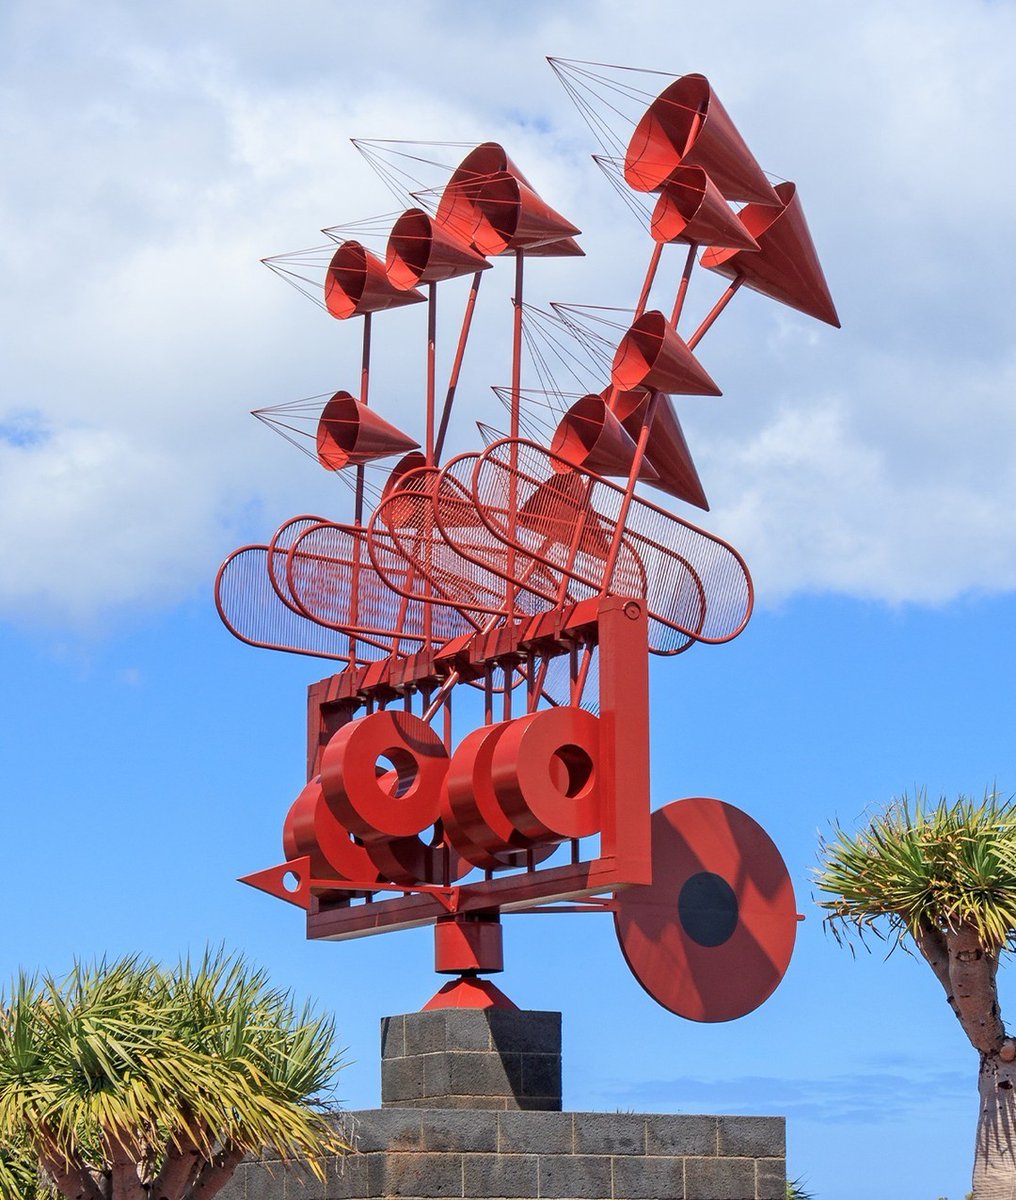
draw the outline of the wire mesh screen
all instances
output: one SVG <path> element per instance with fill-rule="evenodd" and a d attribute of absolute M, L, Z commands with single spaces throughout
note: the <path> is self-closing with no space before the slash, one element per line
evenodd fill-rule
<path fill-rule="evenodd" d="M 478 508 L 499 538 L 568 576 L 571 593 L 632 595 L 646 600 L 650 617 L 650 647 L 655 653 L 672 654 L 686 648 L 691 640 L 713 643 L 728 641 L 743 629 L 752 609 L 752 584 L 744 562 L 727 543 L 636 496 L 623 514 L 624 489 L 601 477 L 572 467 L 535 443 L 506 439 L 492 444 L 479 456 L 473 478 L 473 492 Z M 623 515 L 623 531 L 617 533 Z"/>

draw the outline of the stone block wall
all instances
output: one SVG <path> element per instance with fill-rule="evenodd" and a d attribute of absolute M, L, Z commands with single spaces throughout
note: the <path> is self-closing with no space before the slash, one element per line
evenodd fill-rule
<path fill-rule="evenodd" d="M 655 1114 L 423 1109 L 390 1108 L 343 1114 L 342 1127 L 355 1152 L 326 1161 L 323 1184 L 304 1168 L 285 1168 L 269 1161 L 243 1163 L 221 1196 L 223 1200 L 586 1200 L 785 1200 L 784 1122 L 782 1118 Z"/>

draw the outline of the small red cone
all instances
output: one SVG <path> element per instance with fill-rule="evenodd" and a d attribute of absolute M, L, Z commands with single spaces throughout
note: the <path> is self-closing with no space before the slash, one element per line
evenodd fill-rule
<path fill-rule="evenodd" d="M 642 387 L 668 393 L 699 395 L 722 395 L 720 390 L 660 311 L 652 310 L 643 314 L 624 335 L 614 357 L 611 375 L 613 384 L 624 391 Z"/>
<path fill-rule="evenodd" d="M 702 168 L 681 166 L 677 168 L 663 185 L 651 219 L 650 232 L 655 240 L 662 243 L 679 243 L 729 247 L 741 250 L 757 250 L 758 246 Z"/>
<path fill-rule="evenodd" d="M 319 419 L 316 438 L 318 460 L 327 470 L 340 470 L 347 466 L 362 464 L 416 447 L 420 444 L 399 430 L 347 392 L 339 390 L 326 404 Z"/>
<path fill-rule="evenodd" d="M 343 242 L 333 256 L 326 273 L 324 288 L 325 305 L 329 313 L 338 319 L 347 319 L 354 316 L 423 301 L 426 297 L 416 290 L 395 287 L 389 280 L 382 262 L 356 241 Z"/>

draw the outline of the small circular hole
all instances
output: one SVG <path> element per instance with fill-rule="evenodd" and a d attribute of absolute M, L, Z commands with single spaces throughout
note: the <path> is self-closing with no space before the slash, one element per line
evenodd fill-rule
<path fill-rule="evenodd" d="M 296 892 L 300 889 L 301 880 L 299 875 L 294 871 L 290 870 L 285 872 L 282 878 L 282 884 L 285 890 L 291 894 Z"/>
<path fill-rule="evenodd" d="M 568 744 L 558 748 L 551 757 L 550 764 L 551 779 L 556 789 L 570 798 L 575 798 L 589 786 L 593 775 L 593 763 L 588 753 L 579 746 Z"/>
<path fill-rule="evenodd" d="M 411 754 L 401 748 L 391 748 L 378 755 L 375 764 L 375 772 L 383 788 L 387 790 L 390 796 L 396 799 L 406 796 L 415 785 L 419 774 L 416 760 Z"/>

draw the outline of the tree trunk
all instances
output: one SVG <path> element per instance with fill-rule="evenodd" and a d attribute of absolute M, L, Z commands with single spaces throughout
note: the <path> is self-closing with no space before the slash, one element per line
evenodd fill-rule
<path fill-rule="evenodd" d="M 982 1055 L 979 1077 L 979 1111 L 973 1177 L 973 1200 L 1016 1200 L 1016 1062 L 1004 1062 L 995 1054 Z"/>

